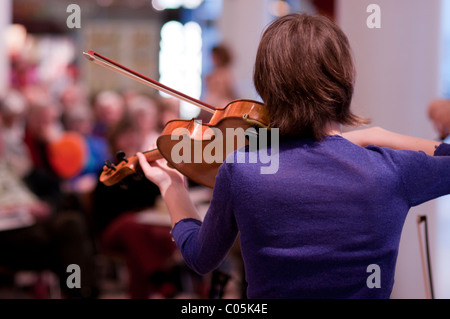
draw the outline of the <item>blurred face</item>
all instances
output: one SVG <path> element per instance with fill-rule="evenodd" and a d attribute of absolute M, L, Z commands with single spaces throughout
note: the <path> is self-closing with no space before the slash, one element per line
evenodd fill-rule
<path fill-rule="evenodd" d="M 142 144 L 142 137 L 137 130 L 133 129 L 129 129 L 122 132 L 118 135 L 116 139 L 115 144 L 116 151 L 123 151 L 129 156 L 133 155 L 142 150 L 140 148 Z"/>
<path fill-rule="evenodd" d="M 150 108 L 146 109 L 142 109 L 138 111 L 136 111 L 134 115 L 136 119 L 138 126 L 145 132 L 155 130 L 157 127 L 158 117 L 158 113 L 156 109 L 157 108 Z"/>
<path fill-rule="evenodd" d="M 179 117 L 179 101 L 175 99 L 171 98 L 170 98 L 165 101 L 166 105 L 166 106 L 161 112 L 161 114 L 160 123 L 163 128 L 167 122 L 171 120 L 176 119 Z"/>
<path fill-rule="evenodd" d="M 111 94 L 104 94 L 99 97 L 95 105 L 95 111 L 97 119 L 108 126 L 114 125 L 123 117 L 124 113 L 124 105 L 122 99 L 118 96 Z"/>
<path fill-rule="evenodd" d="M 73 107 L 79 104 L 84 102 L 86 98 L 84 91 L 80 88 L 76 86 L 69 86 L 63 93 L 61 97 L 61 100 L 63 107 L 68 108 Z"/>
<path fill-rule="evenodd" d="M 54 107 L 48 106 L 37 106 L 32 109 L 29 115 L 28 121 L 28 125 L 29 129 L 33 136 L 40 140 L 48 141 L 53 135 L 57 129 L 58 123 L 58 114 Z"/>
<path fill-rule="evenodd" d="M 123 115 L 123 110 L 122 106 L 116 103 L 112 102 L 106 102 L 100 104 L 97 109 L 98 111 L 99 117 L 102 121 L 103 122 L 108 125 L 113 125 L 119 121 Z"/>
<path fill-rule="evenodd" d="M 92 131 L 92 127 L 93 127 L 92 123 L 89 119 L 85 118 L 78 118 L 80 119 L 73 120 L 69 128 L 71 130 L 80 133 L 84 135 L 88 135 Z"/>

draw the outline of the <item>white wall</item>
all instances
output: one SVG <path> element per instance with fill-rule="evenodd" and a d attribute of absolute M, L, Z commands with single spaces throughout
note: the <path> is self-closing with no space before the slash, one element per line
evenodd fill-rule
<path fill-rule="evenodd" d="M 354 109 L 357 113 L 371 118 L 375 125 L 401 133 L 426 138 L 435 139 L 437 136 L 427 118 L 426 111 L 429 102 L 439 95 L 439 64 L 440 16 L 441 2 L 437 0 L 337 0 L 337 20 L 349 38 L 354 51 L 358 73 L 354 101 Z M 436 212 L 436 203 L 433 201 L 412 210 L 406 222 L 401 242 L 396 277 L 396 282 L 392 298 L 425 298 L 424 282 L 421 265 L 416 224 L 416 214 L 428 215 L 431 226 L 429 234 L 435 234 Z M 368 29 L 366 22 L 370 14 L 365 11 L 370 3 L 377 3 L 381 8 L 381 29 Z M 439 286 L 439 278 L 434 277 L 434 283 Z M 435 240 L 431 238 L 433 251 Z"/>
<path fill-rule="evenodd" d="M 5 35 L 5 31 L 7 27 L 11 22 L 12 10 L 12 5 L 11 0 L 2 0 L 0 3 L 0 36 L 3 37 L 0 42 L 0 96 L 4 94 L 8 86 L 9 70 L 8 64 L 9 64 L 6 50 L 4 37 Z"/>

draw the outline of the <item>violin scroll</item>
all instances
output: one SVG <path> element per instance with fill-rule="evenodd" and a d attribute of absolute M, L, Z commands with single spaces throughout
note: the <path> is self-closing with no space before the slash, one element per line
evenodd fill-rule
<path fill-rule="evenodd" d="M 115 155 L 118 161 L 115 165 L 109 160 L 105 161 L 105 165 L 101 174 L 100 178 L 100 182 L 107 186 L 111 186 L 116 184 L 120 182 L 128 176 L 136 174 L 140 172 L 140 168 L 139 161 L 137 155 L 132 156 L 127 158 L 125 152 L 119 152 Z M 158 149 L 148 151 L 143 153 L 146 158 L 149 162 L 157 160 L 162 158 L 161 154 L 159 153 Z"/>

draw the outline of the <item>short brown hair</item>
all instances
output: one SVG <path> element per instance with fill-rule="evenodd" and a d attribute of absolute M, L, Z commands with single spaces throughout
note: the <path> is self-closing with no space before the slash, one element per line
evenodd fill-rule
<path fill-rule="evenodd" d="M 320 141 L 325 133 L 326 125 L 331 121 L 354 126 L 368 123 L 368 120 L 355 115 L 349 110 L 354 90 L 355 70 L 348 39 L 341 29 L 326 17 L 303 14 L 289 14 L 276 20 L 267 28 L 262 37 L 257 54 L 254 71 L 254 83 L 257 91 L 267 107 L 271 120 L 271 127 L 280 129 L 280 137 L 311 137 Z"/>

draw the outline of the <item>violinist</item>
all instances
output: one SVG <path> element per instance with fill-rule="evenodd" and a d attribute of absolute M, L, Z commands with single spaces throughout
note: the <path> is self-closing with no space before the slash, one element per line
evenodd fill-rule
<path fill-rule="evenodd" d="M 341 29 L 325 17 L 291 14 L 278 19 L 265 30 L 258 49 L 254 70 L 254 84 L 270 115 L 270 127 L 279 129 L 279 170 L 273 174 L 260 174 L 261 163 L 240 163 L 228 160 L 220 166 L 215 182 L 211 203 L 204 219 L 200 218 L 189 198 L 183 176 L 162 160 L 150 162 L 139 152 L 139 162 L 146 176 L 158 186 L 170 212 L 172 223 L 172 235 L 187 264 L 201 275 L 218 268 L 239 234 L 248 285 L 247 294 L 248 298 L 389 298 L 393 287 L 396 261 L 403 224 L 410 208 L 450 192 L 449 145 L 431 141 L 406 137 L 376 128 L 342 134 L 340 125 L 357 126 L 368 122 L 350 111 L 355 77 L 355 71 L 348 39 Z M 377 264 L 382 274 L 375 286 L 368 284 L 368 268 Z M 227 157 L 233 159 L 237 151 Z"/>

